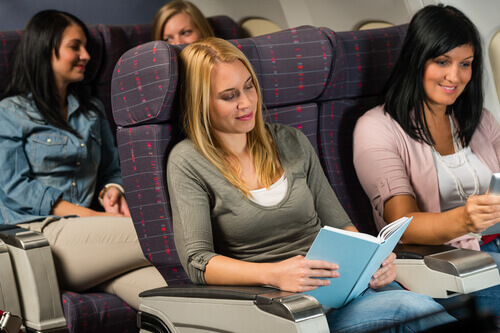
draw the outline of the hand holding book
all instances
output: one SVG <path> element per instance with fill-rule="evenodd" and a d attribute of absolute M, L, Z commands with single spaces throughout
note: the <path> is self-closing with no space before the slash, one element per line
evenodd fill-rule
<path fill-rule="evenodd" d="M 382 263 L 380 268 L 373 275 L 373 277 L 369 284 L 370 288 L 375 289 L 381 288 L 386 286 L 395 280 L 396 276 L 396 271 L 394 263 L 393 263 L 396 258 L 396 254 L 392 252 Z"/>
<path fill-rule="evenodd" d="M 389 269 L 379 268 L 384 260 L 391 261 L 390 254 L 406 229 L 412 219 L 404 217 L 389 224 L 381 230 L 377 237 L 366 234 L 337 229 L 326 226 L 321 229 L 307 255 L 305 259 L 322 260 L 333 263 L 338 264 L 339 278 L 330 278 L 330 284 L 319 287 L 306 293 L 316 298 L 321 304 L 336 308 L 344 306 L 368 288 L 374 274 L 385 274 Z"/>

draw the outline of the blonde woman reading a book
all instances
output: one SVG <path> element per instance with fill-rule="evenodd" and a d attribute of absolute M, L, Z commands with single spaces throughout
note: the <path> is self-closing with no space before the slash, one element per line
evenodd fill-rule
<path fill-rule="evenodd" d="M 329 283 L 321 277 L 338 277 L 337 264 L 318 260 L 308 260 L 304 257 L 321 227 L 325 225 L 346 230 L 357 231 L 339 203 L 323 172 L 315 151 L 306 137 L 296 129 L 278 124 L 266 124 L 263 120 L 259 83 L 249 62 L 242 52 L 228 42 L 217 38 L 208 38 L 189 45 L 180 53 L 185 75 L 183 108 L 188 138 L 176 145 L 170 154 L 167 167 L 167 179 L 173 214 L 175 240 L 181 261 L 191 280 L 198 284 L 225 285 L 271 285 L 283 290 L 298 292 L 313 290 Z M 392 324 L 401 324 L 404 331 L 419 331 L 455 320 L 429 297 L 405 291 L 394 282 L 395 272 L 393 261 L 395 257 L 392 253 L 374 275 L 368 290 L 341 309 L 328 311 L 327 317 L 331 330 L 380 330 Z M 431 315 L 415 321 L 410 320 L 427 315 Z"/>

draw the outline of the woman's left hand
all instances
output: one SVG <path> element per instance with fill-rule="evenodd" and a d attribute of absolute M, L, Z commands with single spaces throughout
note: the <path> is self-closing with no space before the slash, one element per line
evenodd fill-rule
<path fill-rule="evenodd" d="M 396 273 L 395 266 L 393 262 L 396 258 L 395 253 L 391 253 L 387 259 L 382 263 L 381 267 L 373 276 L 373 278 L 370 283 L 370 287 L 373 289 L 381 288 L 391 283 L 396 278 Z"/>
<path fill-rule="evenodd" d="M 122 214 L 122 215 L 130 217 L 130 212 L 125 198 L 117 187 L 112 186 L 107 189 L 102 198 L 103 202 L 103 206 L 106 212 L 111 213 Z"/>

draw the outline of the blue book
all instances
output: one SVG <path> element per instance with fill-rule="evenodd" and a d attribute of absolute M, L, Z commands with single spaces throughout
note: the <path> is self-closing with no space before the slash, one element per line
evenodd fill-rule
<path fill-rule="evenodd" d="M 391 253 L 412 219 L 404 217 L 389 224 L 382 229 L 377 237 L 362 233 L 347 231 L 326 226 L 321 229 L 307 254 L 305 258 L 313 260 L 322 260 L 338 264 L 339 278 L 328 278 L 331 283 L 327 286 L 321 286 L 314 290 L 305 293 L 316 298 L 320 304 L 335 308 L 344 306 L 367 289 L 374 273 L 379 269 L 381 264 Z"/>

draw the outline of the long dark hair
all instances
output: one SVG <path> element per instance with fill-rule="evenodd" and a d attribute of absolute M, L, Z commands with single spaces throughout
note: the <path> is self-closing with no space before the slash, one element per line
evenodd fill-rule
<path fill-rule="evenodd" d="M 30 19 L 25 28 L 21 39 L 14 52 L 12 69 L 3 97 L 19 95 L 26 97 L 31 93 L 33 101 L 47 124 L 70 132 L 79 136 L 62 115 L 60 104 L 60 98 L 66 98 L 66 96 L 58 96 L 57 90 L 51 63 L 53 49 L 57 57 L 63 33 L 68 26 L 75 24 L 81 27 L 89 42 L 89 33 L 84 23 L 76 17 L 68 13 L 55 10 L 44 10 L 36 14 Z M 79 83 L 73 83 L 68 86 L 67 93 L 75 96 L 85 112 L 92 108 L 89 90 L 81 87 Z"/>
<path fill-rule="evenodd" d="M 412 138 L 430 145 L 434 143 L 433 139 L 429 133 L 424 111 L 426 97 L 423 86 L 423 76 L 425 63 L 429 60 L 444 54 L 457 47 L 470 44 L 475 52 L 472 64 L 472 77 L 465 89 L 452 106 L 447 106 L 447 114 L 453 113 L 458 123 L 460 138 L 467 146 L 481 119 L 483 108 L 482 74 L 483 70 L 482 51 L 480 36 L 476 27 L 462 12 L 451 6 L 445 6 L 441 4 L 427 6 L 418 11 L 411 20 L 399 59 L 390 75 L 383 94 L 384 110 L 389 113 Z"/>

